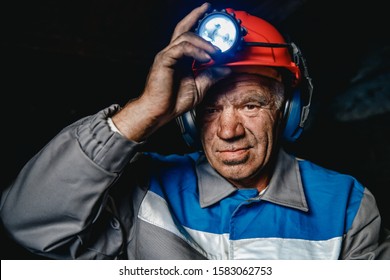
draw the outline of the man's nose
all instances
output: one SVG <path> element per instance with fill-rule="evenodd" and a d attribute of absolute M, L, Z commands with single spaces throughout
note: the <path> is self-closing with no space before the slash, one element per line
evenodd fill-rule
<path fill-rule="evenodd" d="M 219 121 L 219 125 L 217 133 L 218 137 L 225 140 L 229 140 L 243 136 L 245 134 L 245 130 L 240 117 L 234 110 L 230 109 L 226 110 L 223 110 L 220 116 Z"/>

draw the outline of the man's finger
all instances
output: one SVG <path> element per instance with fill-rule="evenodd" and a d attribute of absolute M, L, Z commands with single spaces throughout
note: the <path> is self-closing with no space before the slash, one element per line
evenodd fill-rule
<path fill-rule="evenodd" d="M 175 29 L 171 38 L 171 41 L 175 40 L 175 39 L 183 33 L 189 31 L 195 24 L 202 15 L 210 8 L 210 4 L 207 2 L 193 10 L 186 16 L 176 25 Z"/>

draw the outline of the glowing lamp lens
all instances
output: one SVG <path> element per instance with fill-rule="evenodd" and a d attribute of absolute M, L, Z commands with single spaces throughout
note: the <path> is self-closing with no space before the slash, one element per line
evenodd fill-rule
<path fill-rule="evenodd" d="M 222 52 L 228 52 L 236 46 L 237 40 L 239 40 L 239 28 L 236 22 L 229 15 L 221 13 L 211 14 L 207 16 L 201 21 L 197 30 L 198 35 L 210 42 L 214 45 L 218 47 Z"/>

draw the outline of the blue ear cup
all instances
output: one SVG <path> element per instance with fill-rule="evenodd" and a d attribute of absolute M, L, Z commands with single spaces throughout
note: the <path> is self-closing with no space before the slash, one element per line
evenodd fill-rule
<path fill-rule="evenodd" d="M 302 113 L 302 108 L 303 108 L 301 96 L 301 92 L 299 89 L 295 89 L 292 93 L 291 97 L 286 103 L 284 114 L 285 125 L 283 135 L 283 139 L 288 142 L 295 142 L 300 136 L 303 130 L 303 125 L 301 125 Z"/>
<path fill-rule="evenodd" d="M 200 139 L 196 125 L 196 117 L 195 110 L 190 110 L 180 116 L 176 118 L 177 124 L 178 124 L 183 138 L 187 146 L 200 150 L 202 147 Z"/>

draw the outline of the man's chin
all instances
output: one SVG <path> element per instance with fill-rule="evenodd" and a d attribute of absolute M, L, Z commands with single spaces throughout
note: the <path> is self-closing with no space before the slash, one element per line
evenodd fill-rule
<path fill-rule="evenodd" d="M 230 166 L 234 166 L 241 165 L 246 163 L 248 159 L 246 156 L 245 158 L 237 159 L 222 160 L 222 163 L 225 165 Z"/>
<path fill-rule="evenodd" d="M 233 157 L 222 158 L 220 159 L 223 165 L 231 167 L 234 166 L 239 166 L 247 163 L 249 159 L 249 154 L 247 153 L 245 154 L 243 154 Z"/>

